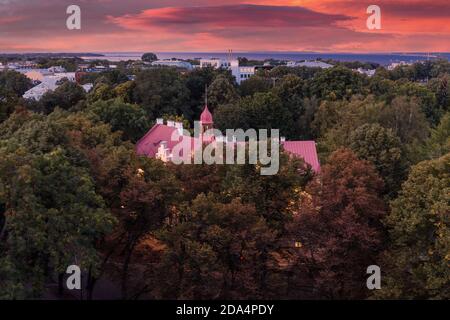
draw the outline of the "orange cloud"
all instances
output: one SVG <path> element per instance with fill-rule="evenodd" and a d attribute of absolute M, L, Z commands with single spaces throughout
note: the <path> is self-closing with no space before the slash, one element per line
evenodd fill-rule
<path fill-rule="evenodd" d="M 267 51 L 284 50 L 381 52 L 404 51 L 450 51 L 450 1 L 446 0 L 236 0 L 97 0 L 81 1 L 82 15 L 82 31 L 68 31 L 65 27 L 65 7 L 73 2 L 69 0 L 43 0 L 32 2 L 28 0 L 14 0 L 0 7 L 0 35 L 2 51 L 157 51 L 222 51 L 228 48 L 245 51 Z M 366 29 L 367 9 L 368 4 L 378 4 L 382 10 L 382 30 L 370 31 Z"/>

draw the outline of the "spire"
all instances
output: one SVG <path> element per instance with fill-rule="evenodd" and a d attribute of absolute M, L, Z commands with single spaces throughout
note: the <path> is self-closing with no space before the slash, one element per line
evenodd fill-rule
<path fill-rule="evenodd" d="M 211 113 L 208 108 L 208 89 L 206 85 L 205 87 L 205 106 L 203 111 L 200 117 L 200 122 L 201 120 L 202 125 L 212 125 L 213 123 L 213 118 Z"/>
<path fill-rule="evenodd" d="M 206 104 L 204 108 L 204 109 L 200 117 L 200 121 L 202 125 L 212 125 L 213 123 L 213 119 L 212 115 L 207 106 Z"/>

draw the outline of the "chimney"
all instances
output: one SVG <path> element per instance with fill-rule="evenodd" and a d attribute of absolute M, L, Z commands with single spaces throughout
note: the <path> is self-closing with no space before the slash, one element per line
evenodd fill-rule
<path fill-rule="evenodd" d="M 173 121 L 168 120 L 167 122 L 167 126 L 171 127 L 175 127 L 175 122 Z"/>
<path fill-rule="evenodd" d="M 183 123 L 181 122 L 175 122 L 175 126 L 178 130 L 180 136 L 184 135 L 183 134 Z"/>
<path fill-rule="evenodd" d="M 157 118 L 156 120 L 156 124 L 163 125 L 164 123 L 164 119 L 162 118 Z"/>
<path fill-rule="evenodd" d="M 280 137 L 280 140 L 282 143 L 286 141 L 286 137 L 282 137 L 284 136 Z"/>

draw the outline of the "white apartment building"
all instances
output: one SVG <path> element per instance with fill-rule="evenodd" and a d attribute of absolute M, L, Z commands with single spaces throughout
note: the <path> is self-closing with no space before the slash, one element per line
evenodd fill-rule
<path fill-rule="evenodd" d="M 314 60 L 316 61 L 304 61 L 300 62 L 294 61 L 289 61 L 287 64 L 288 67 L 299 67 L 318 68 L 326 69 L 334 67 L 333 66 L 333 65 L 320 61 Z"/>
<path fill-rule="evenodd" d="M 213 68 L 217 69 L 222 68 L 226 68 L 224 69 L 231 67 L 231 62 L 228 60 L 216 58 L 211 58 L 213 59 L 201 59 L 200 62 L 200 68 L 212 67 Z"/>
<path fill-rule="evenodd" d="M 358 68 L 356 71 L 361 74 L 364 74 L 368 76 L 369 77 L 371 77 L 375 75 L 376 71 L 375 69 L 368 69 Z"/>
<path fill-rule="evenodd" d="M 400 66 L 405 66 L 412 65 L 412 63 L 410 63 L 403 61 L 399 61 L 401 62 L 394 62 L 390 64 L 387 68 L 387 69 L 391 71 Z"/>
<path fill-rule="evenodd" d="M 217 69 L 225 69 L 230 70 L 232 74 L 235 78 L 237 83 L 239 84 L 243 81 L 247 80 L 256 73 L 256 66 L 239 66 L 239 61 L 236 59 L 230 59 L 228 60 L 224 59 L 214 58 L 212 59 L 200 59 L 200 68 L 211 67 Z"/>
<path fill-rule="evenodd" d="M 255 75 L 256 71 L 256 67 L 254 66 L 241 66 L 243 67 L 239 67 L 239 78 L 240 78 L 238 82 L 239 83 L 248 79 L 254 75 Z"/>
<path fill-rule="evenodd" d="M 190 70 L 194 68 L 193 67 L 191 63 L 185 61 L 175 60 L 158 60 L 151 63 L 152 66 L 161 66 L 174 67 L 186 69 Z"/>

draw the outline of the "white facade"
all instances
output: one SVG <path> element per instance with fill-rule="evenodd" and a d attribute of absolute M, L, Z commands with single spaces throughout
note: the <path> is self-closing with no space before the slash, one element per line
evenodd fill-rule
<path fill-rule="evenodd" d="M 185 61 L 175 60 L 159 60 L 151 63 L 152 66 L 164 66 L 173 67 L 182 68 L 190 70 L 193 68 L 191 64 L 191 63 Z"/>
<path fill-rule="evenodd" d="M 240 79 L 236 78 L 238 81 L 236 82 L 240 83 L 248 79 L 254 75 L 255 75 L 256 71 L 256 67 L 254 66 L 241 66 L 243 67 L 239 67 L 239 78 Z"/>
<path fill-rule="evenodd" d="M 326 69 L 334 67 L 333 66 L 333 65 L 325 63 L 321 61 L 305 61 L 301 62 L 291 61 L 287 63 L 288 68 L 289 67 L 299 67 L 318 68 Z"/>
<path fill-rule="evenodd" d="M 376 71 L 375 69 L 371 69 L 367 70 L 362 68 L 358 68 L 356 71 L 361 74 L 364 74 L 368 76 L 369 77 L 371 77 L 375 75 Z"/>
<path fill-rule="evenodd" d="M 32 88 L 24 93 L 23 98 L 28 99 L 40 100 L 45 93 L 51 91 L 55 90 L 58 86 L 56 83 L 58 81 L 54 78 L 48 78 L 36 86 Z"/>
<path fill-rule="evenodd" d="M 389 70 L 393 70 L 397 67 L 401 66 L 405 66 L 412 65 L 412 63 L 408 63 L 404 61 L 399 61 L 401 62 L 394 62 L 390 64 L 387 68 Z"/>
<path fill-rule="evenodd" d="M 217 69 L 223 69 L 230 70 L 232 74 L 235 78 L 237 83 L 239 84 L 243 81 L 248 79 L 255 74 L 256 67 L 252 66 L 240 66 L 238 59 L 227 60 L 215 58 L 213 59 L 200 59 L 200 68 L 211 67 Z"/>
<path fill-rule="evenodd" d="M 64 67 L 60 66 L 54 66 L 49 68 L 48 67 L 48 71 L 52 73 L 61 73 L 66 72 L 66 69 Z"/>
<path fill-rule="evenodd" d="M 23 94 L 23 98 L 28 99 L 40 100 L 45 93 L 49 91 L 53 91 L 59 86 L 58 82 L 65 78 L 72 82 L 75 82 L 75 73 L 68 73 L 58 73 L 56 74 L 43 76 L 41 83 L 32 88 Z"/>
<path fill-rule="evenodd" d="M 217 58 L 212 58 L 214 59 L 201 59 L 200 62 L 200 68 L 204 68 L 209 67 L 216 68 L 214 69 L 224 68 L 226 69 L 231 67 L 232 62 L 237 62 L 237 60 L 235 60 L 231 61 Z"/>

